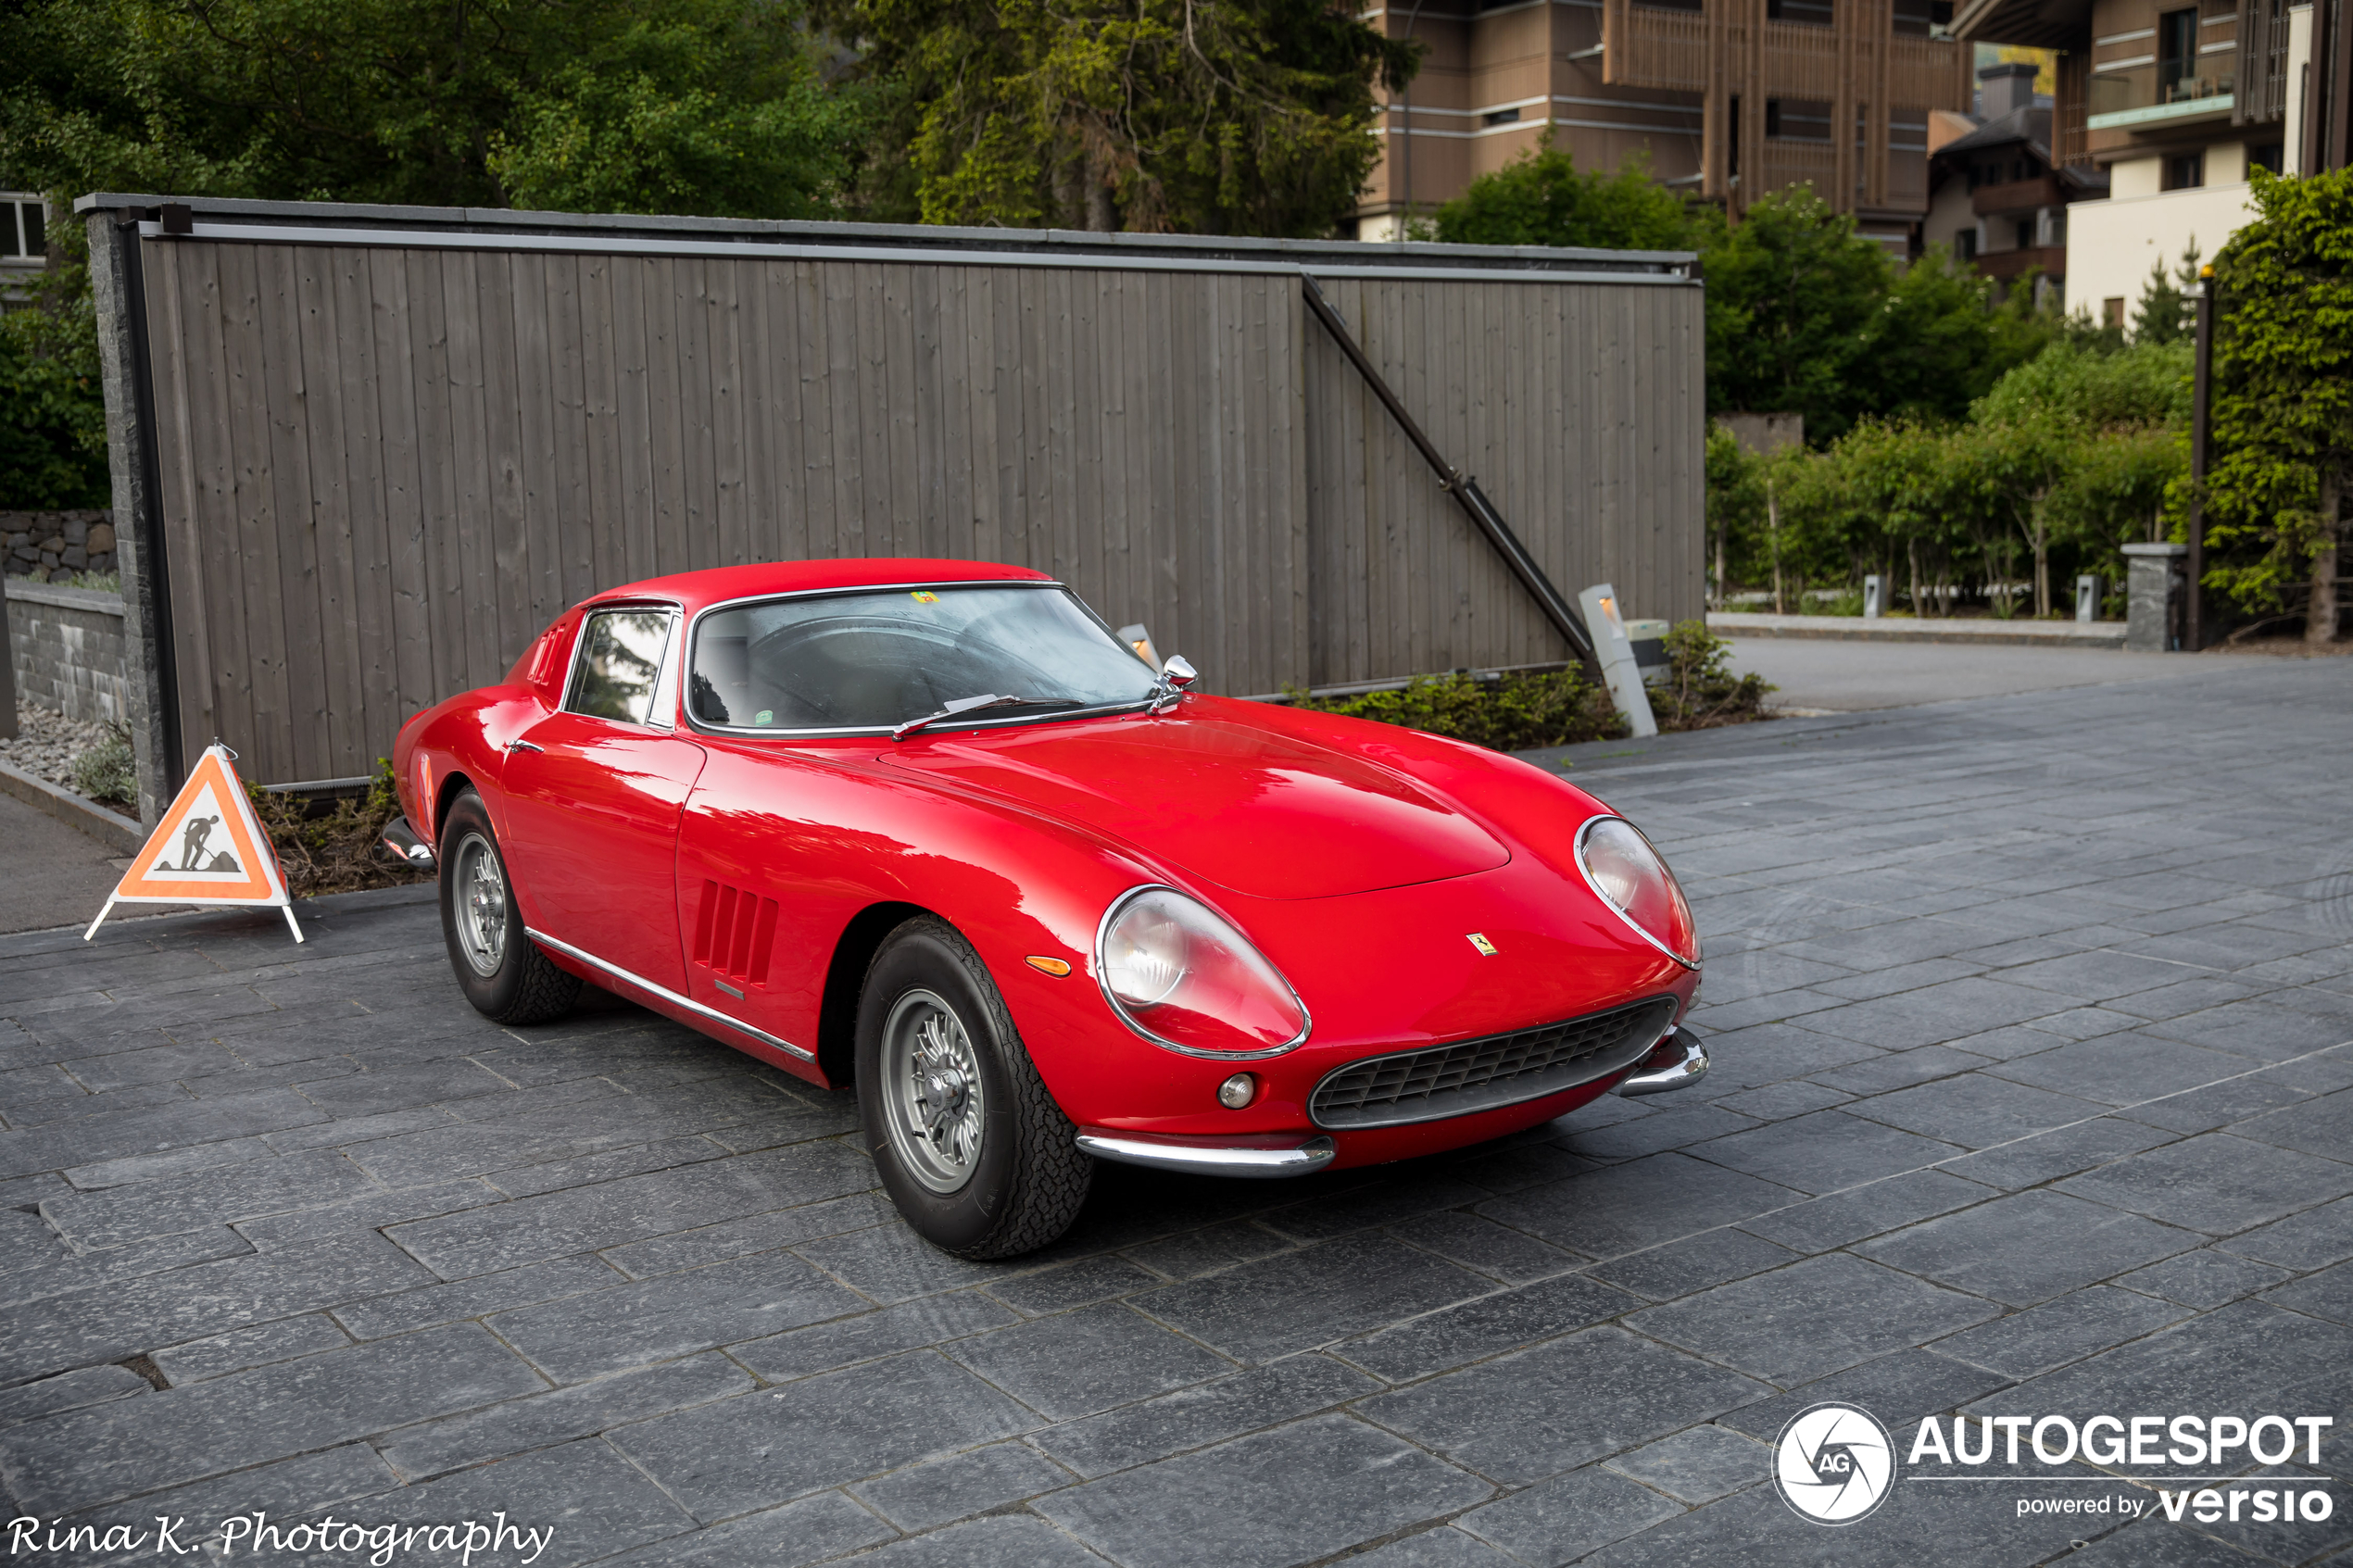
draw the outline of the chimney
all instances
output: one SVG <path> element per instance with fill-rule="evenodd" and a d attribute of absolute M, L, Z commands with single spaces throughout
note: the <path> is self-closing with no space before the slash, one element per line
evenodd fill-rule
<path fill-rule="evenodd" d="M 2038 71 L 2038 66 L 2026 62 L 2004 62 L 1984 68 L 1979 73 L 1981 84 L 1980 100 L 1982 117 L 1990 122 L 2018 109 L 2032 107 L 2034 96 L 2034 81 Z"/>

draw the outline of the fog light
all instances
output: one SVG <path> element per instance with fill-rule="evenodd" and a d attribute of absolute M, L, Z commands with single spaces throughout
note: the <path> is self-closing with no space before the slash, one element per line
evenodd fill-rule
<path fill-rule="evenodd" d="M 1258 1081 L 1251 1073 L 1239 1073 L 1229 1077 L 1221 1084 L 1217 1092 L 1218 1101 L 1227 1108 L 1239 1110 L 1249 1106 L 1255 1098 L 1258 1089 Z"/>

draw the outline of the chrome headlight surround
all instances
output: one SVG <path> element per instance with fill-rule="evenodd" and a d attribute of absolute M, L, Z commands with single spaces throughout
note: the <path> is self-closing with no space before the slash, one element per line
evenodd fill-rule
<path fill-rule="evenodd" d="M 1684 969 L 1697 973 L 1703 959 L 1695 920 L 1676 877 L 1644 834 L 1628 820 L 1614 813 L 1602 813 L 1586 820 L 1575 836 L 1573 857 L 1581 876 L 1597 899 L 1643 941 Z M 1692 952 L 1688 957 L 1676 951 L 1663 937 L 1648 929 L 1602 886 L 1587 861 L 1590 836 L 1604 824 L 1617 824 L 1631 833 L 1648 853 L 1672 899 L 1680 906 L 1692 927 Z"/>
<path fill-rule="evenodd" d="M 1111 1012 L 1132 1033 L 1161 1048 L 1200 1059 L 1238 1061 L 1263 1060 L 1285 1054 L 1305 1042 L 1312 1031 L 1312 1019 L 1304 1003 L 1288 979 L 1233 922 L 1198 898 L 1166 884 L 1145 884 L 1130 888 L 1111 902 L 1098 924 L 1092 956 L 1098 988 Z M 1247 967 L 1263 967 L 1265 979 L 1280 987 L 1279 996 L 1299 1014 L 1298 1031 L 1282 1044 L 1259 1048 L 1226 1050 L 1182 1043 L 1149 1027 L 1113 989 L 1108 955 L 1110 939 L 1121 918 L 1141 898 L 1154 895 L 1167 895 L 1204 917 L 1202 935 L 1227 947 Z M 1163 992 L 1163 999 L 1175 995 L 1187 974 L 1181 972 Z"/>

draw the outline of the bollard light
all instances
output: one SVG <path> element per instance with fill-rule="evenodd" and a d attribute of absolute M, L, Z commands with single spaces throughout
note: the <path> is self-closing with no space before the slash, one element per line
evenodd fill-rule
<path fill-rule="evenodd" d="M 2082 623 L 2093 622 L 2098 619 L 2099 598 L 2099 580 L 2095 575 L 2086 574 L 2078 576 L 2076 586 L 2076 600 L 2075 620 Z"/>
<path fill-rule="evenodd" d="M 1642 676 L 1631 636 L 1611 583 L 1597 583 L 1579 594 L 1579 605 L 1612 701 L 1628 721 L 1633 737 L 1648 737 L 1657 734 L 1655 720 Z"/>
<path fill-rule="evenodd" d="M 1863 617 L 1872 619 L 1881 618 L 1883 612 L 1882 578 L 1877 574 L 1867 574 L 1864 580 Z"/>

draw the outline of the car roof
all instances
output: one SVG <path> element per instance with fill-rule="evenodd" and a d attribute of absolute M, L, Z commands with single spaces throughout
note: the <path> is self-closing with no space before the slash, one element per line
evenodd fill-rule
<path fill-rule="evenodd" d="M 1026 568 L 998 563 L 949 558 L 850 558 L 786 561 L 711 569 L 656 577 L 602 591 L 587 600 L 588 604 L 651 598 L 676 600 L 690 613 L 717 603 L 768 595 L 828 590 L 979 582 L 1051 582 L 1050 575 Z"/>

